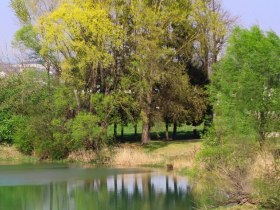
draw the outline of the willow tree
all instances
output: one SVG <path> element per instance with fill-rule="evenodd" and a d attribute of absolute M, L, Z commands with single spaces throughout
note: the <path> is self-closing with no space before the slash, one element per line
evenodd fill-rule
<path fill-rule="evenodd" d="M 270 133 L 279 131 L 280 103 L 280 82 L 279 78 L 280 72 L 280 66 L 278 61 L 280 57 L 280 38 L 273 32 L 264 33 L 258 27 L 254 27 L 249 30 L 238 28 L 235 29 L 229 40 L 226 55 L 216 67 L 213 77 L 213 83 L 210 87 L 212 97 L 215 97 L 214 106 L 217 113 L 215 121 L 221 121 L 222 126 L 217 130 L 223 130 L 223 133 L 234 136 L 238 136 L 242 135 L 255 137 L 261 145 L 266 141 L 267 137 Z"/>
<path fill-rule="evenodd" d="M 92 137 L 97 132 L 90 132 L 89 135 L 83 135 L 78 139 L 88 143 L 86 148 L 96 149 L 96 142 L 92 140 L 100 139 L 105 140 L 107 136 L 107 129 L 119 98 L 116 92 L 115 77 L 115 67 L 113 69 L 114 57 L 111 49 L 117 49 L 121 46 L 124 35 L 123 31 L 120 26 L 115 25 L 110 17 L 110 12 L 106 4 L 102 4 L 98 2 L 77 0 L 73 1 L 64 1 L 55 9 L 49 14 L 41 16 L 36 26 L 36 31 L 40 34 L 42 47 L 39 54 L 43 55 L 49 51 L 54 51 L 58 53 L 61 59 L 61 80 L 68 88 L 72 89 L 77 106 L 76 110 L 74 110 L 73 123 L 77 123 L 81 127 L 94 121 L 87 120 L 83 123 L 83 119 L 94 118 L 95 125 L 86 125 L 99 130 L 98 136 Z"/>
<path fill-rule="evenodd" d="M 147 143 L 149 136 L 149 132 L 158 112 L 162 111 L 157 110 L 158 105 L 156 101 L 158 97 L 160 88 L 169 77 L 176 68 L 181 65 L 188 69 L 188 64 L 193 61 L 194 53 L 193 47 L 195 40 L 198 40 L 197 30 L 193 27 L 191 18 L 193 7 L 192 1 L 184 1 L 180 0 L 172 1 L 135 1 L 126 2 L 125 12 L 127 17 L 126 21 L 128 33 L 127 34 L 128 46 L 131 55 L 128 64 L 129 68 L 128 77 L 131 83 L 130 89 L 140 105 L 141 113 L 141 117 L 143 125 L 142 130 L 142 143 Z M 185 87 L 180 90 L 176 89 L 170 90 L 174 95 L 186 94 L 184 93 L 178 93 L 175 91 L 182 91 Z M 180 74 L 171 78 L 174 80 L 180 80 Z M 172 98 L 165 96 L 167 102 Z M 201 101 L 205 100 L 201 96 Z"/>
<path fill-rule="evenodd" d="M 99 92 L 108 93 L 110 88 L 106 82 L 106 68 L 113 62 L 113 58 L 110 52 L 111 48 L 120 46 L 123 33 L 120 27 L 114 25 L 108 16 L 108 13 L 101 4 L 90 1 L 82 1 L 76 0 L 63 3 L 51 13 L 41 17 L 37 26 L 38 31 L 42 37 L 42 47 L 41 54 L 50 49 L 59 52 L 63 58 L 62 65 L 62 77 L 64 81 L 75 89 L 77 101 L 81 108 L 85 108 L 88 110 L 93 110 L 90 103 L 91 94 Z"/>
<path fill-rule="evenodd" d="M 192 24 L 195 34 L 194 45 L 193 58 L 197 67 L 199 68 L 203 77 L 200 84 L 208 84 L 211 75 L 212 69 L 212 65 L 218 61 L 218 57 L 222 55 L 221 54 L 229 32 L 235 19 L 228 14 L 222 7 L 220 0 L 195 0 L 192 5 L 192 11 L 190 16 L 190 20 Z"/>
<path fill-rule="evenodd" d="M 251 202 L 252 194 L 253 179 L 257 177 L 265 181 L 267 187 L 261 190 L 265 196 L 261 195 L 270 204 L 272 209 L 279 205 L 279 188 L 273 188 L 279 179 L 279 159 L 277 155 L 277 150 L 279 143 L 279 139 L 273 138 L 272 134 L 280 131 L 280 66 L 279 62 L 280 54 L 280 38 L 276 33 L 272 32 L 265 33 L 255 26 L 250 29 L 235 28 L 229 39 L 227 49 L 225 55 L 221 60 L 214 68 L 211 85 L 209 87 L 209 91 L 214 109 L 215 113 L 212 129 L 208 133 L 200 157 L 203 161 L 206 169 L 203 173 L 207 179 L 212 176 L 211 181 L 215 180 L 213 188 L 217 192 L 223 192 L 219 199 L 225 196 L 224 203 L 239 203 L 246 199 L 248 203 Z M 264 161 L 264 166 L 263 174 L 261 173 L 252 177 L 252 167 L 259 159 L 263 155 Z M 267 165 L 266 159 L 270 153 L 269 165 Z"/>

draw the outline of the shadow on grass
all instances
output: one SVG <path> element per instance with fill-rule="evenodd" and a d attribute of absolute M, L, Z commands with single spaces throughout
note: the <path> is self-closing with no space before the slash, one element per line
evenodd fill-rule
<path fill-rule="evenodd" d="M 148 150 L 152 151 L 162 147 L 164 147 L 173 142 L 176 141 L 176 143 L 180 143 L 180 141 L 185 140 L 184 141 L 188 140 L 190 141 L 195 140 L 199 140 L 202 135 L 202 130 L 200 130 L 195 133 L 192 131 L 181 132 L 177 132 L 176 138 L 172 138 L 172 132 L 169 132 L 169 140 L 166 140 L 165 133 L 166 132 L 151 132 L 150 136 L 151 138 L 150 144 L 149 144 L 145 146 Z M 117 137 L 116 141 L 122 143 L 134 143 L 138 142 L 141 143 L 141 134 L 138 133 L 137 135 L 131 134 L 124 134 L 123 139 L 119 134 Z"/>
<path fill-rule="evenodd" d="M 168 141 L 150 141 L 152 142 L 146 145 L 144 145 L 144 148 L 149 152 L 151 152 L 160 148 L 166 147 L 169 143 Z"/>

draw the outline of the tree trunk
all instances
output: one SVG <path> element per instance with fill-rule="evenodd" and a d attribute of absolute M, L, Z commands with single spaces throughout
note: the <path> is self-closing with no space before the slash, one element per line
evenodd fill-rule
<path fill-rule="evenodd" d="M 101 63 L 99 63 L 98 68 L 99 72 L 98 72 L 100 76 L 100 93 L 101 93 L 105 94 L 106 92 L 106 88 L 105 73 L 105 69 L 103 68 Z"/>
<path fill-rule="evenodd" d="M 114 123 L 114 138 L 116 141 L 117 137 L 117 123 Z"/>
<path fill-rule="evenodd" d="M 149 120 L 146 121 L 148 122 L 143 122 L 142 131 L 142 135 L 141 140 L 142 144 L 147 144 L 149 140 Z"/>
<path fill-rule="evenodd" d="M 173 135 L 172 136 L 173 140 L 176 139 L 177 135 L 177 122 L 174 122 L 173 127 Z"/>
<path fill-rule="evenodd" d="M 198 138 L 199 136 L 197 130 L 198 129 L 193 129 L 193 138 Z"/>
<path fill-rule="evenodd" d="M 169 131 L 168 128 L 169 130 L 169 125 L 168 121 L 166 121 L 166 125 L 165 134 L 166 140 L 169 140 Z"/>
<path fill-rule="evenodd" d="M 205 116 L 204 127 L 203 133 L 206 133 L 211 127 L 213 123 L 214 117 L 213 107 L 210 105 L 208 105 Z"/>
<path fill-rule="evenodd" d="M 150 124 L 149 122 L 148 133 L 148 140 L 152 139 L 151 138 L 151 131 L 150 133 L 151 129 L 151 122 Z M 150 119 L 150 117 L 148 118 Z M 150 122 L 150 120 L 148 121 Z"/>
<path fill-rule="evenodd" d="M 74 93 L 77 105 L 78 109 L 78 113 L 81 109 L 81 105 L 80 98 L 78 91 L 79 90 L 74 89 Z"/>
<path fill-rule="evenodd" d="M 48 90 L 50 94 L 51 86 L 51 79 L 50 70 L 50 66 L 51 65 L 47 64 L 47 76 L 48 82 L 47 80 L 48 86 Z"/>
<path fill-rule="evenodd" d="M 147 144 L 150 139 L 150 129 L 151 109 L 152 95 L 152 91 L 150 91 L 146 93 L 148 95 L 145 95 L 145 99 L 141 105 L 142 105 L 142 120 L 143 124 L 142 129 L 142 135 L 141 140 L 142 144 Z"/>
<path fill-rule="evenodd" d="M 134 139 L 137 140 L 137 124 L 135 124 L 134 127 Z"/>
<path fill-rule="evenodd" d="M 104 122 L 101 122 L 101 128 L 102 130 L 101 129 L 103 139 L 106 140 L 108 137 L 108 125 L 106 121 L 102 121 Z M 102 145 L 98 145 L 97 144 L 98 150 L 102 148 L 100 146 Z"/>
<path fill-rule="evenodd" d="M 261 147 L 263 147 L 266 137 L 265 127 L 266 123 L 266 117 L 264 112 L 262 112 L 264 111 L 260 112 L 259 117 L 259 132 L 258 130 L 259 136 L 259 143 Z"/>
<path fill-rule="evenodd" d="M 124 142 L 124 127 L 122 123 L 121 128 L 121 142 L 125 143 Z"/>

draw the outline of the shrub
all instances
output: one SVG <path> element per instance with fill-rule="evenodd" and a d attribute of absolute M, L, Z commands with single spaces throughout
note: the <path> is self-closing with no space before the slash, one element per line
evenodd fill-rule
<path fill-rule="evenodd" d="M 71 137 L 73 138 L 74 142 L 74 147 L 77 148 L 81 148 L 83 147 L 87 149 L 100 150 L 104 144 L 105 142 L 105 137 L 103 132 L 99 124 L 99 118 L 93 114 L 80 112 L 73 121 L 71 127 Z"/>

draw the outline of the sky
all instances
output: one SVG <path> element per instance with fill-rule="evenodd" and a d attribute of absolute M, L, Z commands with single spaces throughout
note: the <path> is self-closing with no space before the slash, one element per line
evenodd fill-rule
<path fill-rule="evenodd" d="M 247 28 L 249 28 L 253 25 L 259 25 L 262 30 L 267 31 L 273 30 L 275 32 L 280 36 L 280 0 L 222 0 L 223 4 L 225 10 L 229 11 L 232 15 L 238 17 L 237 24 Z"/>
<path fill-rule="evenodd" d="M 229 11 L 232 16 L 238 17 L 237 24 L 247 28 L 249 28 L 253 25 L 259 25 L 264 31 L 272 30 L 276 32 L 280 37 L 280 0 L 222 0 L 223 5 L 225 10 Z M 19 26 L 18 22 L 11 9 L 9 5 L 10 0 L 0 0 L 0 57 L 1 55 L 1 51 L 8 54 L 12 59 L 13 55 L 13 50 L 11 46 L 11 41 L 12 43 L 14 33 L 18 30 Z"/>
<path fill-rule="evenodd" d="M 9 5 L 10 0 L 0 0 L 0 56 L 2 56 L 2 51 L 5 55 L 8 51 L 9 56 L 12 56 L 14 50 L 11 48 L 11 44 L 13 37 L 14 33 L 18 30 L 19 26 L 19 25 L 15 16 L 14 16 L 12 11 Z"/>

